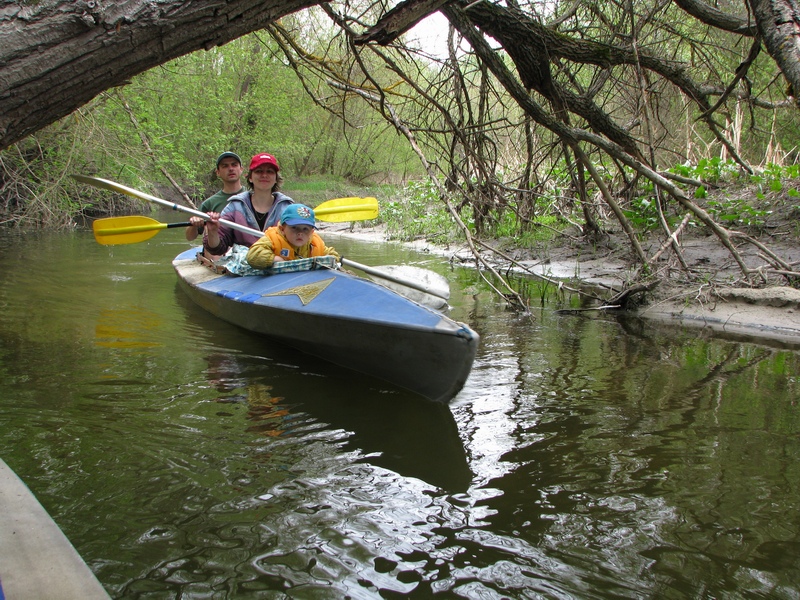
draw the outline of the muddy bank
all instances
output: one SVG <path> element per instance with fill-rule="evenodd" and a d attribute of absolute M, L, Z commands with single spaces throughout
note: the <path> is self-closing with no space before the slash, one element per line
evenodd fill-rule
<path fill-rule="evenodd" d="M 674 259 L 666 256 L 659 269 L 674 270 L 667 281 L 638 298 L 635 307 L 629 310 L 630 314 L 664 323 L 677 323 L 681 326 L 711 330 L 737 337 L 760 339 L 800 347 L 800 290 L 784 285 L 772 285 L 756 289 L 745 285 L 738 279 L 740 272 L 727 251 L 712 236 L 696 236 L 682 242 L 683 258 L 695 277 L 693 283 L 680 278 L 679 267 Z M 534 274 L 576 285 L 590 286 L 606 299 L 625 288 L 633 273 L 626 241 L 609 239 L 605 244 L 590 247 L 565 237 L 560 245 L 552 246 L 535 254 L 512 249 L 503 249 L 504 253 L 519 262 L 518 271 L 527 270 Z M 369 228 L 357 227 L 351 230 L 348 225 L 324 224 L 321 230 L 326 235 L 353 237 L 381 242 L 388 240 L 382 227 Z M 475 264 L 466 247 L 441 248 L 424 241 L 405 243 L 413 248 L 446 256 L 458 264 Z M 782 257 L 792 261 L 800 261 L 800 247 L 789 240 L 776 242 Z M 741 247 L 740 251 L 749 264 L 758 265 L 764 262 L 759 256 L 756 248 Z M 654 254 L 659 248 L 653 243 L 644 245 L 648 256 Z"/>
<path fill-rule="evenodd" d="M 800 290 L 778 286 L 760 289 L 740 288 L 723 288 L 707 292 L 700 290 L 693 296 L 689 291 L 674 298 L 658 300 L 636 310 L 640 316 L 665 321 L 676 321 L 683 326 L 705 328 L 740 336 L 746 336 L 784 342 L 800 348 Z"/>

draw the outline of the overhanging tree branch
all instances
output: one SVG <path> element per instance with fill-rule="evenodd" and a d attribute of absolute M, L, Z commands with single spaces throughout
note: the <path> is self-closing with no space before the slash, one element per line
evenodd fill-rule
<path fill-rule="evenodd" d="M 414 135 L 394 110 L 391 104 L 387 103 L 384 97 L 371 93 L 365 90 L 343 85 L 337 82 L 329 81 L 330 85 L 358 95 L 372 103 L 380 104 L 383 113 L 384 109 L 394 127 L 406 137 L 428 173 L 430 179 L 437 188 L 439 193 L 452 217 L 460 228 L 469 248 L 479 265 L 491 272 L 502 285 L 503 290 L 497 288 L 493 282 L 485 277 L 484 273 L 479 269 L 480 275 L 495 292 L 508 300 L 515 308 L 522 309 L 527 307 L 519 293 L 510 286 L 504 277 L 497 272 L 494 266 L 489 263 L 476 248 L 470 232 L 447 197 L 447 193 L 441 186 L 435 172 L 417 143 Z"/>
<path fill-rule="evenodd" d="M 133 76 L 195 50 L 210 49 L 262 28 L 275 19 L 319 3 L 315 0 L 195 0 L 191 2 L 136 0 L 113 2 L 43 0 L 35 2 L 4 2 L 0 23 L 0 150 L 69 114 L 105 90 L 125 83 Z"/>
<path fill-rule="evenodd" d="M 705 210 L 693 203 L 684 193 L 671 182 L 609 140 L 585 130 L 569 128 L 546 114 L 530 97 L 519 82 L 513 77 L 486 42 L 460 9 L 450 5 L 444 9 L 449 19 L 470 43 L 478 55 L 489 67 L 504 87 L 531 117 L 576 148 L 579 140 L 585 141 L 601 148 L 607 153 L 666 190 L 681 204 L 695 215 L 717 235 L 739 266 L 743 273 L 748 274 L 748 268 L 732 243 L 727 231 L 716 223 Z M 638 241 L 628 233 L 634 248 L 638 247 Z M 640 248 L 637 254 L 644 256 Z"/>

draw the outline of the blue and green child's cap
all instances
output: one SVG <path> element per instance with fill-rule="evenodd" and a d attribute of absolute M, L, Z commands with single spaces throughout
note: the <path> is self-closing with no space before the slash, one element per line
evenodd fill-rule
<path fill-rule="evenodd" d="M 297 226 L 298 225 L 307 225 L 315 228 L 315 215 L 313 209 L 303 204 L 291 204 L 284 209 L 280 221 L 281 225 Z"/>

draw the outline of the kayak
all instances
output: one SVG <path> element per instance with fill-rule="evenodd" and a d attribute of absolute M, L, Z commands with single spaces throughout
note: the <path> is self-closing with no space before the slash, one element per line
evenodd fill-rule
<path fill-rule="evenodd" d="M 85 600 L 109 600 L 109 596 L 90 569 L 55 522 L 24 483 L 1 458 L 0 460 L 0 554 L 0 599 L 29 598 L 33 599 L 62 598 L 79 598 Z"/>
<path fill-rule="evenodd" d="M 182 288 L 197 305 L 223 320 L 339 366 L 378 378 L 437 402 L 448 402 L 461 390 L 471 370 L 479 340 L 478 334 L 464 324 L 455 321 L 440 312 L 417 303 L 379 284 L 344 271 L 325 268 L 242 276 L 216 272 L 201 264 L 197 258 L 197 247 L 181 252 L 172 262 Z M 308 263 L 317 259 L 304 259 Z"/>

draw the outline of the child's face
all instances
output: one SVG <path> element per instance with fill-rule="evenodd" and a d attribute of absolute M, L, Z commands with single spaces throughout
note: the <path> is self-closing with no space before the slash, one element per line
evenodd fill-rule
<path fill-rule="evenodd" d="M 307 225 L 297 225 L 293 226 L 284 224 L 281 228 L 285 238 L 295 247 L 299 247 L 309 243 L 313 230 L 313 228 Z"/>

